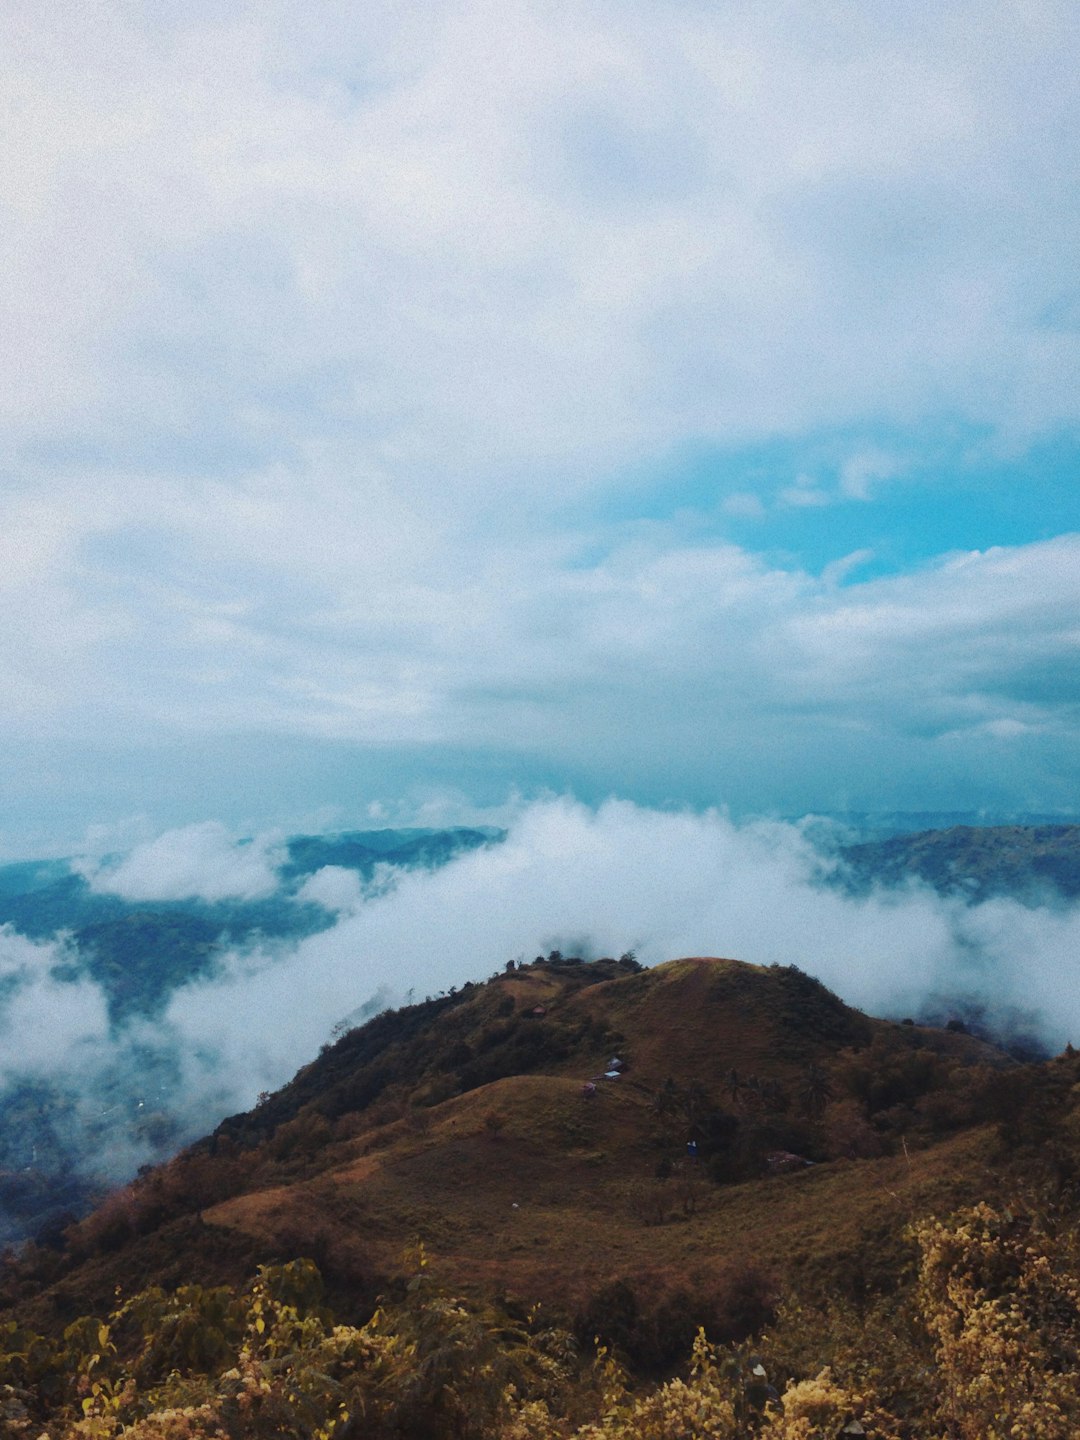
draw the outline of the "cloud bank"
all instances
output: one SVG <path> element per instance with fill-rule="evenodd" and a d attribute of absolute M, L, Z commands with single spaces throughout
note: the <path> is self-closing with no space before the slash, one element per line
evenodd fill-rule
<path fill-rule="evenodd" d="M 230 899 L 249 901 L 266 897 L 279 887 L 278 867 L 285 860 L 285 848 L 281 836 L 263 835 L 251 840 L 236 839 L 220 822 L 209 821 L 172 830 L 133 848 L 125 857 L 102 860 L 84 859 L 74 865 L 94 890 L 134 901 L 199 899 L 208 902 Z"/>
<path fill-rule="evenodd" d="M 8 1082 L 23 1075 L 48 1075 L 54 1072 L 95 1066 L 110 1046 L 109 1022 L 105 997 L 92 980 L 62 978 L 57 974 L 72 958 L 70 949 L 62 942 L 32 942 L 6 925 L 0 927 L 0 1073 Z"/>
<path fill-rule="evenodd" d="M 296 892 L 296 900 L 301 903 L 313 902 L 332 912 L 352 911 L 359 905 L 362 895 L 362 882 L 357 872 L 340 866 L 329 865 L 322 867 L 313 873 Z"/>
<path fill-rule="evenodd" d="M 917 3 L 901 23 L 887 4 L 799 19 L 779 6 L 552 5 L 430 0 L 404 13 L 397 7 L 277 4 L 227 19 L 212 7 L 161 8 L 7 7 L 3 49 L 9 149 L 0 182 L 11 213 L 3 301 L 12 341 L 0 396 L 16 443 L 67 433 L 132 446 L 188 426 L 240 453 L 292 448 L 346 424 L 369 465 L 392 460 L 413 477 L 450 454 L 456 474 L 487 477 L 541 457 L 577 474 L 690 435 L 789 429 L 883 411 L 906 416 L 933 407 L 1024 430 L 1076 419 L 1075 190 L 1061 181 L 1076 171 L 1074 7 Z"/>
<path fill-rule="evenodd" d="M 1076 1001 L 1080 909 L 1034 910 L 1004 899 L 972 908 L 919 886 L 856 899 L 821 883 L 829 865 L 797 826 L 768 823 L 736 826 L 721 814 L 661 813 L 614 800 L 595 811 L 565 800 L 527 807 L 502 845 L 458 858 L 435 873 L 404 872 L 393 889 L 372 899 L 329 930 L 304 940 L 286 960 L 236 956 L 229 977 L 175 992 L 167 1020 L 216 1072 L 242 1077 L 247 1103 L 307 1061 L 337 1021 L 377 991 L 400 999 L 486 978 L 511 959 L 558 949 L 588 955 L 635 952 L 646 965 L 684 955 L 715 954 L 761 963 L 794 963 L 823 980 L 849 1003 L 873 1013 L 918 1014 L 928 1001 L 943 997 L 984 1001 L 992 1011 L 1022 1010 L 1053 1048 L 1080 1034 L 1080 1002 Z"/>

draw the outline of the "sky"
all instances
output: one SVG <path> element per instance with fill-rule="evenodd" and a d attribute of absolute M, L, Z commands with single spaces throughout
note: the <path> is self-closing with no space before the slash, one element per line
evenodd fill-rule
<path fill-rule="evenodd" d="M 8 0 L 0 20 L 0 715 L 0 854 L 77 853 L 87 837 L 218 823 L 234 833 L 485 818 L 546 794 L 739 815 L 894 809 L 1075 814 L 1080 805 L 1080 361 L 1079 10 L 1067 0 L 946 0 L 845 4 L 456 0 L 351 4 Z"/>

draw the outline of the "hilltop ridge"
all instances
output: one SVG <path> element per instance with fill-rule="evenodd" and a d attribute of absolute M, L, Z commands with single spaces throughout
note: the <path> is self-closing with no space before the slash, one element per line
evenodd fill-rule
<path fill-rule="evenodd" d="M 35 1256 L 42 1267 L 33 1308 L 71 1315 L 116 1284 L 222 1279 L 261 1259 L 305 1253 L 320 1265 L 331 1288 L 358 1304 L 394 1273 L 408 1244 L 421 1239 L 456 1283 L 472 1289 L 500 1288 L 577 1313 L 614 1277 L 664 1295 L 688 1272 L 706 1290 L 751 1260 L 762 1275 L 864 1264 L 883 1186 L 912 1206 L 972 1191 L 987 1141 L 981 1125 L 996 1076 L 1017 1068 L 1006 1054 L 966 1033 L 877 1020 L 853 1009 L 795 966 L 764 967 L 720 958 L 686 958 L 643 971 L 631 957 L 588 962 L 554 954 L 416 1005 L 385 1012 L 339 1038 L 252 1111 L 231 1117 L 170 1163 L 147 1172 Z M 30 1298 L 29 1278 L 8 1299 Z"/>
<path fill-rule="evenodd" d="M 982 1435 L 998 1414 L 1039 1418 L 1040 1435 L 1067 1440 L 1076 1417 L 1076 1198 L 1080 1169 L 1080 1054 L 1027 1065 L 961 1030 L 879 1020 L 854 1010 L 796 967 L 692 956 L 642 971 L 631 956 L 590 962 L 554 953 L 419 1004 L 381 1014 L 329 1044 L 287 1086 L 107 1199 L 94 1213 L 11 1256 L 0 1271 L 0 1414 L 22 1434 L 146 1440 L 429 1436 L 434 1440 L 653 1440 L 658 1434 L 712 1434 L 720 1440 L 830 1440 L 841 1434 L 912 1440 L 926 1434 Z M 975 1359 L 954 1332 L 969 1323 L 992 1338 Z"/>

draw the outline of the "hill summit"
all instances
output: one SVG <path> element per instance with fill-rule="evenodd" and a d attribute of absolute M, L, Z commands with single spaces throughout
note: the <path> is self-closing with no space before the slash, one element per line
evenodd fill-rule
<path fill-rule="evenodd" d="M 942 1029 L 876 1019 L 852 1009 L 798 968 L 689 957 L 643 971 L 632 956 L 588 962 L 554 953 L 417 1005 L 383 1013 L 328 1045 L 281 1090 L 109 1198 L 91 1215 L 8 1257 L 0 1291 L 8 1353 L 0 1362 L 0 1405 L 20 1434 L 162 1437 L 420 1435 L 506 1440 L 647 1439 L 669 1434 L 914 1437 L 954 1403 L 932 1391 L 933 1353 L 962 1372 L 947 1307 L 1018 1333 L 1080 1339 L 1080 1303 L 1068 1311 L 1073 1260 L 1080 1056 L 1025 1066 L 955 1024 Z M 1032 1311 L 984 1314 L 978 1289 L 967 1303 L 953 1281 L 976 1263 Z M 624 1377 L 662 1379 L 695 1351 L 693 1386 L 636 1401 Z M 1027 1386 L 1009 1414 L 1030 1403 L 1040 1342 L 1030 1338 L 994 1384 Z M 650 1428 L 651 1404 L 676 1406 L 684 1429 Z M 754 1336 L 771 1369 L 740 1347 Z M 817 1429 L 788 1425 L 797 1415 L 818 1415 Z M 987 1430 L 940 1427 L 931 1433 L 975 1435 Z M 355 1406 L 365 1406 L 367 1430 L 355 1429 Z"/>
<path fill-rule="evenodd" d="M 464 1287 L 496 1284 L 533 1300 L 579 1308 L 614 1275 L 664 1289 L 691 1272 L 703 1284 L 750 1256 L 762 1269 L 824 1265 L 857 1248 L 868 1222 L 867 1193 L 885 1187 L 929 1196 L 963 1175 L 973 1122 L 1009 1056 L 962 1032 L 875 1020 L 853 1009 L 795 966 L 762 967 L 719 958 L 685 958 L 644 971 L 631 956 L 590 962 L 554 954 L 420 1004 L 383 1013 L 329 1045 L 284 1088 L 110 1198 L 96 1213 L 55 1238 L 53 1303 L 63 1312 L 93 1304 L 111 1288 L 116 1269 L 145 1282 L 219 1278 L 234 1264 L 303 1251 L 317 1261 L 332 1286 L 367 1293 L 395 1272 L 404 1248 L 420 1239 Z"/>

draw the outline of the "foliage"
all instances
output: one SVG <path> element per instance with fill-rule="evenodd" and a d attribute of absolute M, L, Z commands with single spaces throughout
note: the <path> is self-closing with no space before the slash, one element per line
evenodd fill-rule
<path fill-rule="evenodd" d="M 610 1287 L 588 1315 L 608 1330 L 594 1354 L 536 1318 L 452 1297 L 433 1278 L 424 1252 L 417 1252 L 410 1281 L 362 1326 L 341 1325 L 324 1309 L 320 1275 L 308 1260 L 261 1269 L 250 1287 L 148 1289 L 117 1305 L 108 1318 L 82 1317 L 51 1339 L 9 1322 L 0 1329 L 0 1413 L 11 1436 L 103 1440 L 343 1440 L 360 1434 L 375 1440 L 828 1440 L 855 1434 L 886 1440 L 1066 1440 L 1080 1432 L 1080 1244 L 1070 1215 L 1054 1210 L 1022 1211 L 979 1204 L 946 1221 L 927 1219 L 912 1227 L 919 1262 L 909 1290 L 859 1313 L 841 1300 L 816 1309 L 789 1302 L 758 1348 L 710 1343 L 702 1327 L 691 1341 L 690 1370 L 646 1389 L 633 1384 L 606 1337 L 623 1345 L 642 1321 L 636 1298 L 625 1283 Z M 682 1297 L 656 1322 L 676 1332 Z"/>
<path fill-rule="evenodd" d="M 1074 1226 L 1047 1228 L 1034 1217 L 979 1204 L 950 1225 L 926 1220 L 916 1231 L 922 1253 L 918 1284 L 919 1302 L 934 1344 L 941 1385 L 937 1411 L 948 1432 L 962 1440 L 999 1440 L 1020 1434 L 1033 1440 L 1066 1440 L 1080 1432 L 1080 1252 Z"/>
<path fill-rule="evenodd" d="M 776 1279 L 749 1262 L 732 1267 L 707 1286 L 691 1282 L 670 1290 L 645 1294 L 623 1278 L 603 1285 L 590 1298 L 574 1320 L 574 1332 L 583 1350 L 598 1343 L 625 1362 L 636 1376 L 666 1373 L 686 1356 L 698 1331 L 714 1343 L 742 1342 L 761 1333 L 775 1317 L 777 1300 Z"/>

